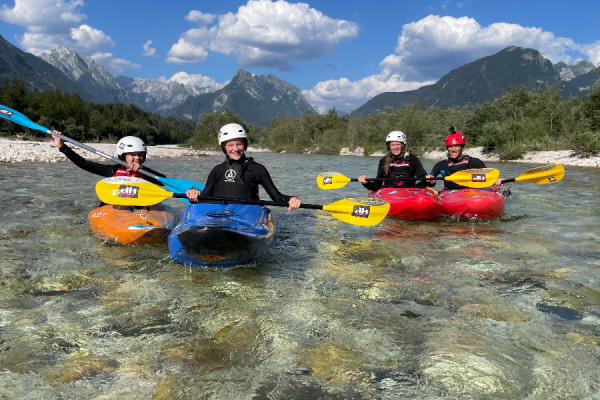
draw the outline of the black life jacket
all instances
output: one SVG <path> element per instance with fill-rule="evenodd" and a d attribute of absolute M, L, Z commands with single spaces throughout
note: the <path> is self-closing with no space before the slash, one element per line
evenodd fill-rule
<path fill-rule="evenodd" d="M 225 170 L 219 180 L 215 184 L 213 188 L 213 196 L 216 197 L 234 198 L 243 199 L 252 199 L 254 194 L 256 191 L 255 185 L 244 180 L 243 175 L 249 164 L 253 162 L 253 158 L 249 158 L 242 162 L 224 162 L 224 168 Z"/>
<path fill-rule="evenodd" d="M 405 153 L 402 158 L 395 157 L 390 163 L 389 173 L 389 177 L 396 178 L 409 176 L 410 168 L 410 162 L 409 153 Z M 394 182 L 390 181 L 391 182 L 386 182 L 388 187 L 400 186 L 405 182 L 401 181 Z"/>
<path fill-rule="evenodd" d="M 446 174 L 446 176 L 448 176 L 459 171 L 465 170 L 470 168 L 469 163 L 469 156 L 465 155 L 463 155 L 460 161 L 454 162 L 449 157 L 448 160 L 448 164 Z"/>

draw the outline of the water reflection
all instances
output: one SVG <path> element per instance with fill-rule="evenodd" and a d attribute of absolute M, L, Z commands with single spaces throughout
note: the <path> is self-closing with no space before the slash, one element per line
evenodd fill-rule
<path fill-rule="evenodd" d="M 502 219 L 488 222 L 425 222 L 386 220 L 377 228 L 346 225 L 323 212 L 273 210 L 280 230 L 268 257 L 256 263 L 232 269 L 192 269 L 171 262 L 165 245 L 117 246 L 90 237 L 86 214 L 99 203 L 92 189 L 97 179 L 65 163 L 54 164 L 49 175 L 46 164 L 0 164 L 3 178 L 0 194 L 0 397 L 47 398 L 313 398 L 582 398 L 598 396 L 599 287 L 597 170 L 569 167 L 564 180 L 556 185 L 514 184 Z M 303 202 L 328 204 L 340 198 L 365 195 L 360 185 L 328 192 L 317 190 L 313 177 L 325 170 L 336 170 L 353 177 L 376 169 L 377 158 L 259 154 L 256 158 L 267 166 L 282 193 L 301 195 Z M 182 170 L 193 171 L 185 178 L 202 181 L 221 157 L 208 157 L 196 160 L 153 160 L 149 166 L 176 178 Z M 505 177 L 516 176 L 534 165 L 497 164 Z M 302 175 L 290 173 L 289 165 L 301 166 Z M 181 216 L 183 203 L 168 200 Z M 425 160 L 426 170 L 434 161 Z"/>

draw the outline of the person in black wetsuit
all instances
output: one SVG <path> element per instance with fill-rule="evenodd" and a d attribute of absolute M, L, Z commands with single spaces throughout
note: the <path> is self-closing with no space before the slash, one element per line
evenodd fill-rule
<path fill-rule="evenodd" d="M 452 125 L 449 129 L 450 133 L 445 140 L 445 144 L 449 153 L 449 157 L 445 160 L 438 162 L 433 168 L 427 178 L 433 178 L 438 176 L 447 177 L 461 170 L 486 168 L 485 163 L 479 159 L 467 155 L 463 155 L 463 149 L 466 143 L 465 137 L 461 132 L 457 132 Z M 467 188 L 452 181 L 444 181 L 444 190 L 453 190 Z M 428 180 L 428 186 L 434 187 L 437 181 L 433 180 Z M 494 185 L 501 186 L 502 179 L 498 178 Z"/>
<path fill-rule="evenodd" d="M 386 140 L 386 144 L 390 152 L 380 160 L 377 173 L 377 178 L 421 177 L 425 179 L 426 173 L 418 157 L 405 151 L 405 147 L 407 142 L 406 135 L 400 131 L 393 131 L 388 134 Z M 426 181 L 416 181 L 412 180 L 404 181 L 400 179 L 397 181 L 376 181 L 368 182 L 365 175 L 361 175 L 358 179 L 366 189 L 373 191 L 388 187 L 398 188 L 417 187 L 422 187 L 426 186 Z"/>
<path fill-rule="evenodd" d="M 137 177 L 151 182 L 155 184 L 162 185 L 163 184 L 154 179 L 138 173 L 139 169 L 143 169 L 157 176 L 167 177 L 147 167 L 142 166 L 146 159 L 147 150 L 143 141 L 137 137 L 129 136 L 120 139 L 116 146 L 118 158 L 129 164 L 129 168 L 116 164 L 110 165 L 98 163 L 87 160 L 68 147 L 60 137 L 61 132 L 54 131 L 53 139 L 60 152 L 80 168 L 84 170 L 104 177 L 123 176 Z"/>
<path fill-rule="evenodd" d="M 201 193 L 201 197 L 216 197 L 240 199 L 259 199 L 258 190 L 258 185 L 261 184 L 273 201 L 290 203 L 287 210 L 291 211 L 298 208 L 302 202 L 296 197 L 283 195 L 276 188 L 267 170 L 264 166 L 245 156 L 245 151 L 247 147 L 247 135 L 245 130 L 241 125 L 232 123 L 226 125 L 221 128 L 218 135 L 219 143 L 226 156 L 226 160 L 213 168 L 209 175 L 204 189 Z M 190 203 L 196 203 L 200 194 L 200 190 L 192 189 L 186 193 Z"/>

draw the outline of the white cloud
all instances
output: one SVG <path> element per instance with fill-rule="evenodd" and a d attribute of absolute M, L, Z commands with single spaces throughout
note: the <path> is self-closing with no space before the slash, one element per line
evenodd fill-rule
<path fill-rule="evenodd" d="M 200 26 L 205 26 L 211 23 L 212 23 L 215 18 L 215 15 L 211 14 L 206 14 L 199 11 L 193 10 L 185 17 L 185 20 L 196 23 Z"/>
<path fill-rule="evenodd" d="M 589 56 L 589 61 L 593 63 L 594 65 L 598 66 L 600 62 L 600 41 L 596 41 L 595 43 L 590 44 L 583 46 L 582 47 L 582 51 Z"/>
<path fill-rule="evenodd" d="M 396 92 L 413 90 L 425 85 L 434 83 L 434 81 L 417 82 L 413 81 L 405 81 L 401 75 L 392 75 L 390 78 L 383 75 L 372 75 L 354 82 L 344 78 L 337 80 L 331 80 L 320 82 L 310 90 L 303 90 L 302 93 L 309 103 L 318 105 L 327 109 L 334 107 L 347 111 L 357 108 L 363 104 L 370 98 L 384 92 Z"/>
<path fill-rule="evenodd" d="M 21 46 L 27 51 L 37 55 L 43 52 L 49 52 L 57 46 L 64 46 L 81 54 L 93 57 L 110 71 L 122 72 L 123 68 L 139 68 L 139 65 L 122 59 L 114 58 L 111 53 L 104 51 L 108 47 L 112 47 L 115 43 L 102 31 L 85 24 L 79 24 L 88 17 L 78 10 L 84 5 L 83 0 L 15 0 L 15 5 L 11 8 L 5 4 L 0 8 L 0 20 L 13 24 L 25 26 L 27 30 L 20 41 Z"/>
<path fill-rule="evenodd" d="M 561 61 L 569 62 L 572 58 L 565 52 L 579 48 L 570 38 L 555 37 L 553 33 L 534 27 L 523 27 L 517 24 L 495 23 L 485 27 L 480 26 L 475 19 L 466 17 L 456 18 L 448 16 L 443 17 L 430 15 L 420 20 L 404 25 L 394 54 L 385 58 L 380 65 L 385 75 L 400 73 L 409 79 L 438 79 L 450 70 L 483 57 L 491 55 L 511 45 L 537 49 L 554 63 Z"/>
<path fill-rule="evenodd" d="M 158 57 L 158 55 L 156 52 L 156 48 L 150 47 L 153 42 L 152 40 L 148 40 L 143 46 L 144 52 L 142 55 L 148 57 Z"/>
<path fill-rule="evenodd" d="M 183 71 L 175 74 L 168 80 L 169 82 L 174 81 L 183 84 L 189 84 L 200 87 L 204 87 L 212 85 L 216 83 L 215 79 L 199 74 L 189 74 Z"/>
<path fill-rule="evenodd" d="M 183 39 L 179 39 L 178 43 L 172 46 L 168 53 L 169 56 L 166 60 L 167 63 L 200 63 L 204 62 L 208 55 L 208 52 L 201 46 L 196 46 L 186 41 L 182 38 Z"/>
<path fill-rule="evenodd" d="M 140 65 L 123 59 L 115 58 L 112 53 L 94 53 L 91 57 L 95 61 L 103 66 L 114 76 L 122 74 L 125 69 L 136 68 L 140 68 Z"/>
<path fill-rule="evenodd" d="M 210 28 L 206 27 L 210 14 L 204 14 L 193 10 L 185 19 L 199 23 L 199 27 L 185 32 L 169 52 L 167 62 L 192 62 L 201 63 L 206 59 L 208 50 L 225 54 L 235 54 L 238 58 L 238 65 L 243 68 L 264 67 L 275 67 L 281 70 L 293 69 L 291 62 L 299 60 L 304 61 L 323 57 L 333 53 L 335 45 L 344 40 L 351 40 L 358 35 L 358 25 L 350 21 L 332 19 L 303 3 L 292 4 L 282 0 L 274 2 L 270 0 L 249 0 L 245 6 L 241 6 L 236 14 L 229 13 L 218 16 L 218 23 Z"/>

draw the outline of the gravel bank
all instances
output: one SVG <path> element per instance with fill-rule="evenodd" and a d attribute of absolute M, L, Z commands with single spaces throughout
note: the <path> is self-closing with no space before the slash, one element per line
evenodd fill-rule
<path fill-rule="evenodd" d="M 0 162 L 21 162 L 25 161 L 56 162 L 67 161 L 63 154 L 58 151 L 53 141 L 46 141 L 40 142 L 0 139 Z M 600 167 L 600 156 L 584 157 L 582 153 L 572 150 L 565 150 L 561 151 L 551 151 L 529 152 L 523 158 L 512 162 L 520 162 L 546 164 L 556 164 L 591 167 Z M 148 155 L 152 158 L 177 157 L 197 157 L 205 155 L 219 155 L 223 153 L 216 151 L 199 150 L 188 148 L 183 148 L 176 145 L 160 145 L 156 146 L 148 146 Z M 483 147 L 465 149 L 465 154 L 487 161 L 493 162 L 500 161 L 499 157 L 492 153 L 487 153 Z M 88 143 L 87 145 L 105 153 L 116 157 L 115 144 L 108 144 Z M 73 145 L 68 145 L 87 159 L 99 160 L 103 158 Z M 445 159 L 448 153 L 440 151 L 432 151 L 423 154 L 422 158 L 435 159 Z M 364 148 L 358 148 L 351 152 L 348 148 L 343 148 L 340 155 L 364 156 Z M 270 150 L 250 147 L 247 153 L 262 152 L 270 152 Z M 370 156 L 381 157 L 386 155 L 380 151 Z"/>
<path fill-rule="evenodd" d="M 56 147 L 53 141 L 46 141 L 40 142 L 0 139 L 0 162 L 19 162 L 28 161 L 51 162 L 59 162 L 68 160 Z M 198 157 L 204 155 L 218 155 L 220 152 L 198 150 L 179 147 L 175 145 L 160 145 L 156 146 L 148 146 L 148 155 L 152 158 L 175 157 Z M 116 158 L 116 148 L 115 144 L 86 143 L 87 145 L 112 156 Z M 77 147 L 71 144 L 66 144 L 87 159 L 94 160 L 103 160 L 104 158 Z"/>

